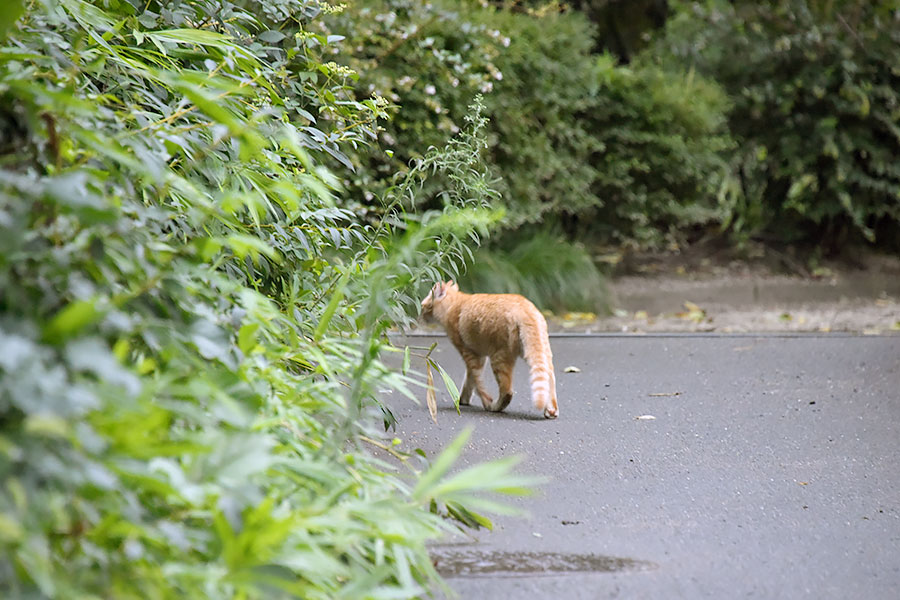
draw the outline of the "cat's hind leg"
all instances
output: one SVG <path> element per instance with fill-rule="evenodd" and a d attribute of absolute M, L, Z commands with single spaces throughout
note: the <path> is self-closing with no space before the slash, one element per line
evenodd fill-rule
<path fill-rule="evenodd" d="M 499 388 L 499 395 L 498 400 L 494 403 L 484 405 L 485 409 L 494 412 L 499 412 L 505 409 L 511 402 L 513 395 L 512 381 L 514 368 L 516 360 L 516 356 L 511 356 L 504 353 L 498 353 L 491 356 L 491 366 Z"/>

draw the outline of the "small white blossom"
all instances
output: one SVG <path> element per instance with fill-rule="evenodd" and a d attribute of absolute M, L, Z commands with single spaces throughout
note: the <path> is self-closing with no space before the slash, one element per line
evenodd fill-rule
<path fill-rule="evenodd" d="M 430 95 L 434 95 L 436 93 L 436 89 L 434 85 L 429 84 L 425 86 L 424 90 L 426 94 Z"/>

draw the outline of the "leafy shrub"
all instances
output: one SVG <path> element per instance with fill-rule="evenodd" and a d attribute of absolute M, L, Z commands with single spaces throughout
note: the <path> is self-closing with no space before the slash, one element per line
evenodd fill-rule
<path fill-rule="evenodd" d="M 744 234 L 766 234 L 780 240 L 821 242 L 833 248 L 854 235 L 873 241 L 877 230 L 897 234 L 900 220 L 900 169 L 895 165 L 900 146 L 900 78 L 896 66 L 900 60 L 900 28 L 896 25 L 900 8 L 895 2 L 873 3 L 850 0 L 835 2 L 779 0 L 759 3 L 745 2 L 681 3 L 679 17 L 671 22 L 660 55 L 667 53 L 720 81 L 733 99 L 729 125 L 741 141 L 730 196 L 734 211 L 733 229 Z"/>
<path fill-rule="evenodd" d="M 734 146 L 725 124 L 727 98 L 715 84 L 691 72 L 665 70 L 647 62 L 637 61 L 632 67 L 616 66 L 612 58 L 605 54 L 598 59 L 599 88 L 595 105 L 589 116 L 590 126 L 602 147 L 593 158 L 597 176 L 592 189 L 598 200 L 594 209 L 577 214 L 578 226 L 605 239 L 647 247 L 661 247 L 664 242 L 683 242 L 692 228 L 717 223 L 723 216 L 716 197 L 728 168 L 723 154 Z"/>
<path fill-rule="evenodd" d="M 423 173 L 459 165 L 464 153 L 469 167 L 445 196 L 458 204 L 410 220 L 396 208 L 379 229 L 362 228 L 335 201 L 335 176 L 322 166 L 326 155 L 346 162 L 343 147 L 370 138 L 383 107 L 377 99 L 356 102 L 344 94 L 345 73 L 320 57 L 331 41 L 307 27 L 319 4 L 287 0 L 258 6 L 258 14 L 229 3 L 35 1 L 11 30 L 6 8 L 0 18 L 0 101 L 0 442 L 0 597 L 237 598 L 413 597 L 438 579 L 423 544 L 452 529 L 437 513 L 471 515 L 464 506 L 481 507 L 472 490 L 516 489 L 524 480 L 509 475 L 510 460 L 480 466 L 449 479 L 445 475 L 464 437 L 430 468 L 378 439 L 377 427 L 390 410 L 378 402 L 378 391 L 388 386 L 408 395 L 421 378 L 390 370 L 382 362 L 385 329 L 414 300 L 410 293 L 439 267 L 455 264 L 467 240 L 494 218 L 483 207 L 491 195 L 477 161 L 476 132 L 470 129 L 446 155 L 433 151 L 394 191 L 401 196 L 415 195 Z M 409 477 L 394 472 L 371 451 L 391 454 L 410 467 Z"/>

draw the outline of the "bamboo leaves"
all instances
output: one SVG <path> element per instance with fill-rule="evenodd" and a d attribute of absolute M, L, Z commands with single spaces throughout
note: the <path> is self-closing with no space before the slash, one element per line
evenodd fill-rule
<path fill-rule="evenodd" d="M 216 596 L 263 597 L 276 590 L 304 598 L 404 597 L 419 593 L 437 578 L 424 546 L 449 527 L 428 510 L 429 501 L 447 502 L 447 513 L 484 525 L 466 505 L 466 490 L 457 484 L 443 489 L 435 476 L 412 497 L 415 480 L 403 481 L 359 442 L 373 437 L 382 389 L 410 396 L 411 377 L 384 366 L 385 329 L 405 316 L 415 283 L 453 256 L 427 254 L 433 235 L 463 240 L 475 220 L 428 224 L 427 236 L 404 236 L 413 218 L 392 212 L 392 227 L 372 228 L 358 223 L 356 213 L 338 205 L 341 174 L 328 170 L 331 154 L 369 137 L 386 104 L 350 101 L 333 65 L 329 77 L 295 78 L 292 73 L 319 72 L 318 45 L 299 47 L 309 15 L 296 3 L 279 4 L 283 21 L 228 3 L 226 16 L 202 3 L 172 3 L 158 14 L 129 2 L 35 1 L 25 20 L 0 13 L 11 43 L 0 53 L 2 147 L 9 148 L 0 169 L 0 464 L 0 597 L 69 595 L 172 598 Z M 284 31 L 281 46 L 244 43 L 263 31 Z"/>

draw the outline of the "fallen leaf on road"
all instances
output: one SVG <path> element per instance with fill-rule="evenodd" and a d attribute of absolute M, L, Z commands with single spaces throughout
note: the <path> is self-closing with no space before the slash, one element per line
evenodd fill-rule
<path fill-rule="evenodd" d="M 584 320 L 591 321 L 596 319 L 596 314 L 592 312 L 569 312 L 565 314 L 564 318 L 568 320 Z"/>
<path fill-rule="evenodd" d="M 690 320 L 699 323 L 703 322 L 706 318 L 706 311 L 691 301 L 685 301 L 684 306 L 687 310 L 675 314 L 676 317 L 686 320 Z"/>
<path fill-rule="evenodd" d="M 798 485 L 805 486 L 809 484 L 809 482 L 803 481 L 799 482 L 798 483 L 797 481 Z"/>
<path fill-rule="evenodd" d="M 634 313 L 634 319 L 641 320 L 647 320 L 649 317 L 648 312 L 645 310 L 639 310 Z"/>
<path fill-rule="evenodd" d="M 543 536 L 539 533 L 535 532 L 533 532 L 532 535 L 537 538 L 541 538 Z"/>
<path fill-rule="evenodd" d="M 682 392 L 678 391 L 674 392 L 670 392 L 652 393 L 648 394 L 649 397 L 665 397 L 678 396 L 682 394 Z"/>
<path fill-rule="evenodd" d="M 574 366 L 566 366 L 564 370 L 565 373 L 578 373 L 582 371 L 578 368 Z"/>
<path fill-rule="evenodd" d="M 651 415 L 643 415 L 635 417 L 636 420 L 655 420 L 656 418 L 655 416 Z"/>

